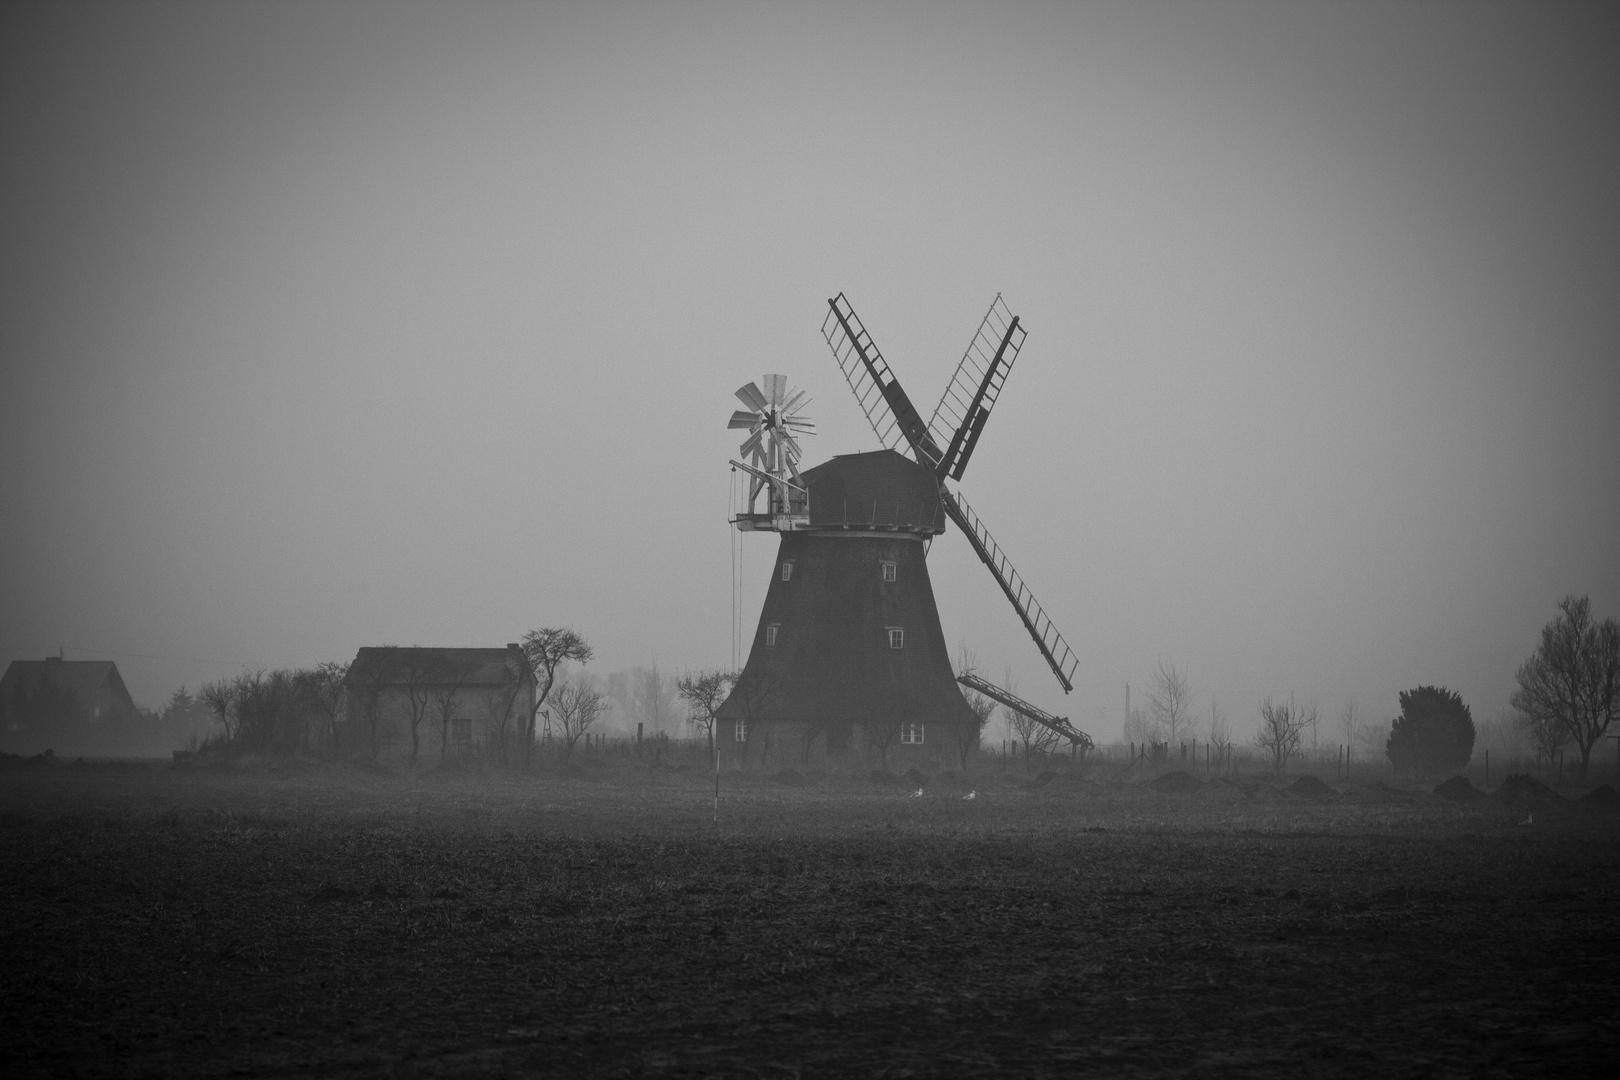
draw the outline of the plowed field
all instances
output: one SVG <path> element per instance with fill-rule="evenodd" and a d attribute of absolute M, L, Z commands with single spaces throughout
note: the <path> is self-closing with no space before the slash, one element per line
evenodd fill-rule
<path fill-rule="evenodd" d="M 1538 810 L 1358 789 L 1325 801 L 1208 785 L 1174 795 L 1135 785 L 1060 781 L 1029 789 L 985 775 L 924 791 L 815 777 L 803 787 L 733 780 L 715 825 L 704 781 L 677 775 L 411 780 L 322 767 L 292 773 L 58 768 L 0 775 L 0 971 L 7 1075 L 425 1076 L 516 1073 L 613 1076 L 1382 1076 L 1594 1074 L 1616 1061 L 1620 949 L 1620 817 L 1575 805 Z"/>

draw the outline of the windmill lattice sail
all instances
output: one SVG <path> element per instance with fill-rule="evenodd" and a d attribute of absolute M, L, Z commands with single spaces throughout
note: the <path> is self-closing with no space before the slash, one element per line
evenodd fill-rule
<path fill-rule="evenodd" d="M 845 297 L 841 294 L 828 301 L 830 311 L 823 323 L 822 331 L 837 362 L 881 444 L 886 450 L 910 449 L 917 461 L 929 468 L 936 468 L 942 455 L 923 421 Z"/>
<path fill-rule="evenodd" d="M 1012 603 L 1030 634 L 1066 692 L 1072 691 L 1072 677 L 1079 661 L 1021 577 L 1002 552 L 982 522 L 959 493 L 948 492 L 942 487 L 941 492 L 946 512 L 962 531 Z"/>
<path fill-rule="evenodd" d="M 929 433 L 934 444 L 946 448 L 937 466 L 938 477 L 960 480 L 989 415 L 1008 376 L 1026 335 L 1018 316 L 1012 314 L 998 293 L 956 369 L 929 422 Z"/>

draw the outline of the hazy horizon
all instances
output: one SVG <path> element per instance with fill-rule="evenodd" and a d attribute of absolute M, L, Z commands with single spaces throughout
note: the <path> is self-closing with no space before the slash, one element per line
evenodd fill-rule
<path fill-rule="evenodd" d="M 990 301 L 1001 292 L 1030 335 L 961 486 L 1081 659 L 1065 697 L 994 583 L 952 529 L 928 557 L 946 640 L 1103 741 L 1118 737 L 1126 681 L 1139 688 L 1161 656 L 1187 670 L 1201 714 L 1215 697 L 1242 736 L 1268 693 L 1388 718 L 1402 689 L 1440 683 L 1491 719 L 1564 594 L 1590 594 L 1597 616 L 1620 615 L 1620 207 L 1620 15 L 1600 4 L 465 5 L 67 3 L 11 6 L 0 16 L 5 150 L 0 341 L 8 408 L 0 434 L 0 646 L 6 658 L 115 659 L 139 703 L 248 667 L 348 661 L 361 645 L 502 645 L 541 625 L 577 627 L 606 671 L 656 663 L 666 671 L 731 664 L 734 533 L 727 526 L 734 389 L 773 371 L 814 395 L 808 464 L 877 445 L 818 332 L 828 298 L 844 291 L 912 397 L 929 412 Z M 743 637 L 752 635 L 777 539 L 740 537 Z"/>

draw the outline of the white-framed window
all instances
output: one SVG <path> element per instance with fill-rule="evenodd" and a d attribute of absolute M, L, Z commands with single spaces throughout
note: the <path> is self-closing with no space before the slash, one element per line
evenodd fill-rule
<path fill-rule="evenodd" d="M 471 745 L 473 721 L 469 718 L 453 718 L 451 722 L 450 739 L 452 743 L 460 745 Z"/>
<path fill-rule="evenodd" d="M 896 582 L 897 578 L 897 564 L 892 561 L 885 561 L 881 563 L 882 582 Z"/>
<path fill-rule="evenodd" d="M 748 738 L 748 725 L 746 720 L 736 720 L 734 727 L 734 740 L 737 742 L 746 742 Z"/>
<path fill-rule="evenodd" d="M 793 561 L 784 561 L 781 565 L 781 581 L 786 582 L 791 581 L 794 565 Z"/>
<path fill-rule="evenodd" d="M 924 724 L 920 722 L 904 722 L 901 727 L 900 740 L 902 744 L 919 745 L 924 742 Z"/>
<path fill-rule="evenodd" d="M 765 632 L 765 643 L 767 647 L 774 647 L 777 639 L 777 633 L 779 628 L 777 624 L 771 624 L 766 627 Z"/>
<path fill-rule="evenodd" d="M 904 632 L 903 628 L 893 627 L 888 627 L 887 631 L 890 649 L 904 649 Z"/>

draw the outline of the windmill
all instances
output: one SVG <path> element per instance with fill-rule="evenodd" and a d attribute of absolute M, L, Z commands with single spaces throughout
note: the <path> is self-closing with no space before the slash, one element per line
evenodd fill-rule
<path fill-rule="evenodd" d="M 790 529 L 801 519 L 806 523 L 805 506 L 807 493 L 797 466 L 803 452 L 794 436 L 815 434 L 814 422 L 799 413 L 809 401 L 804 390 L 790 391 L 786 377 L 778 374 L 763 375 L 764 391 L 753 381 L 736 390 L 736 397 L 750 408 L 734 411 L 727 427 L 731 429 L 746 429 L 751 433 L 738 450 L 749 463 L 734 460 L 730 463 L 751 475 L 746 528 L 752 529 L 759 494 L 767 492 L 769 528 Z"/>
<path fill-rule="evenodd" d="M 754 463 L 732 462 L 753 477 L 748 507 L 731 519 L 741 531 L 771 530 L 781 533 L 780 550 L 748 660 L 733 692 L 715 716 L 730 725 L 744 755 L 758 734 L 798 735 L 806 760 L 817 736 L 830 756 L 843 756 L 858 732 L 865 749 L 887 754 L 897 735 L 901 753 L 928 746 L 930 730 L 958 748 L 965 763 L 969 737 L 976 748 L 979 724 L 957 686 L 963 684 L 1036 720 L 1080 748 L 1091 749 L 1091 739 L 1068 722 L 969 672 L 953 673 L 926 567 L 927 545 L 953 521 L 993 576 L 1067 694 L 1079 661 L 973 509 L 946 481 L 960 481 L 1024 341 L 1026 331 L 998 294 L 967 348 L 930 419 L 925 423 L 842 293 L 829 301 L 822 334 L 883 449 L 839 456 L 801 473 L 789 418 L 785 379 L 768 376 L 766 394 L 749 383 L 737 395 L 752 411 L 734 413 L 730 426 L 751 430 L 743 451 Z M 755 513 L 755 499 L 767 487 L 771 492 L 769 513 Z"/>

